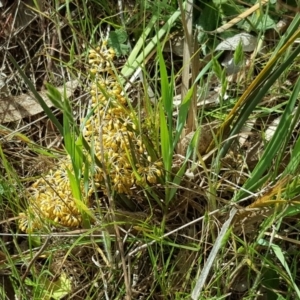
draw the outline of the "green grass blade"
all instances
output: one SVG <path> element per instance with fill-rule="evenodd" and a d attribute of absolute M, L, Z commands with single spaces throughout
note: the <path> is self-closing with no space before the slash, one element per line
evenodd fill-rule
<path fill-rule="evenodd" d="M 238 134 L 240 130 L 246 121 L 248 117 L 255 107 L 261 100 L 268 91 L 269 89 L 280 76 L 289 67 L 300 52 L 300 45 L 295 49 L 278 68 L 273 71 L 271 70 L 275 65 L 280 57 L 284 55 L 289 46 L 300 36 L 300 30 L 299 30 L 293 34 L 293 35 L 280 50 L 275 57 L 271 58 L 271 59 L 265 67 L 250 85 L 243 94 L 237 102 L 234 107 L 228 115 L 220 131 L 221 132 L 231 124 L 235 115 L 243 107 L 238 119 L 234 125 L 230 135 L 231 136 Z M 226 141 L 219 154 L 220 158 L 225 156 L 230 146 L 234 139 L 229 139 Z"/>
<path fill-rule="evenodd" d="M 180 10 L 176 10 L 172 15 L 167 21 L 162 28 L 158 31 L 157 35 L 150 40 L 147 45 L 143 50 L 143 51 L 135 60 L 131 58 L 131 65 L 127 64 L 122 68 L 121 74 L 126 78 L 132 75 L 139 66 L 141 66 L 145 58 L 148 55 L 153 51 L 157 44 L 159 40 L 161 40 L 164 35 L 168 32 L 173 25 L 175 21 L 179 18 L 181 14 Z M 152 23 L 150 25 L 155 21 L 151 19 Z M 140 44 L 138 48 L 141 48 Z"/>
<path fill-rule="evenodd" d="M 188 90 L 188 91 L 180 106 L 177 119 L 175 133 L 173 144 L 173 149 L 174 151 L 179 140 L 183 129 L 185 125 L 187 116 L 190 106 L 194 88 L 194 86 Z"/>
<path fill-rule="evenodd" d="M 160 104 L 160 111 L 159 109 L 160 117 L 160 130 L 161 148 L 162 158 L 164 163 L 164 167 L 166 171 L 167 182 L 169 179 L 172 160 L 172 146 L 171 137 L 169 133 L 164 111 L 162 104 Z"/>
<path fill-rule="evenodd" d="M 291 158 L 288 164 L 283 173 L 283 175 L 295 174 L 299 171 L 300 161 L 300 139 L 299 137 L 295 144 L 293 150 L 291 154 Z M 298 106 L 294 119 L 295 119 L 295 124 L 292 124 L 292 129 L 294 129 L 297 124 L 298 119 L 299 121 L 300 115 L 300 106 Z"/>
<path fill-rule="evenodd" d="M 261 178 L 264 173 L 270 166 L 274 157 L 278 154 L 279 149 L 281 148 L 284 141 L 290 137 L 287 135 L 290 125 L 290 117 L 294 110 L 298 97 L 300 90 L 300 77 L 296 84 L 292 94 L 288 102 L 279 124 L 273 137 L 267 146 L 260 160 L 253 171 L 251 176 L 244 185 L 243 188 L 247 190 L 254 191 L 253 186 L 256 186 L 257 183 Z M 239 200 L 246 192 L 241 191 L 237 194 L 236 199 Z"/>
<path fill-rule="evenodd" d="M 285 258 L 285 256 L 282 251 L 280 247 L 279 246 L 272 243 L 271 242 L 270 246 L 274 252 L 274 253 L 286 271 L 289 276 L 291 284 L 292 284 L 296 293 L 298 297 L 299 300 L 300 298 L 300 291 L 297 285 L 294 280 L 288 265 L 288 263 Z"/>
<path fill-rule="evenodd" d="M 131 52 L 126 62 L 126 63 L 122 69 L 121 74 L 123 74 L 125 76 L 131 72 L 130 69 L 135 67 L 134 66 L 135 62 L 139 53 L 144 46 L 145 45 L 145 41 L 147 37 L 155 25 L 157 21 L 158 17 L 156 14 L 154 14 L 147 25 L 144 29 L 142 34 L 138 40 L 134 48 Z"/>

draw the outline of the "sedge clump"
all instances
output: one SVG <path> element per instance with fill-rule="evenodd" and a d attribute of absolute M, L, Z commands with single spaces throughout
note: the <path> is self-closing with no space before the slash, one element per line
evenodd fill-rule
<path fill-rule="evenodd" d="M 115 56 L 115 51 L 107 46 L 107 41 L 104 41 L 100 47 L 89 51 L 89 62 L 91 78 L 90 92 L 91 98 L 91 112 L 83 127 L 83 136 L 93 150 L 94 154 L 102 164 L 103 168 L 96 166 L 90 176 L 87 190 L 86 183 L 80 181 L 80 188 L 83 196 L 81 200 L 89 207 L 91 195 L 95 192 L 95 186 L 105 194 L 107 186 L 105 180 L 106 176 L 109 176 L 110 188 L 119 194 L 132 195 L 134 189 L 140 187 L 144 188 L 150 184 L 155 184 L 162 175 L 162 163 L 158 161 L 153 161 L 144 142 L 142 133 L 138 130 L 138 122 L 136 114 L 125 95 L 113 67 L 113 60 Z M 50 172 L 44 177 L 39 179 L 28 188 L 29 198 L 29 205 L 25 212 L 20 213 L 19 229 L 28 232 L 43 228 L 47 223 L 52 226 L 77 227 L 82 226 L 82 215 L 74 198 L 68 172 L 73 174 L 72 162 L 70 157 L 66 156 L 63 160 L 58 161 L 56 170 Z M 89 153 L 84 153 L 92 166 L 93 159 Z M 153 127 L 149 126 L 146 130 L 150 136 Z"/>

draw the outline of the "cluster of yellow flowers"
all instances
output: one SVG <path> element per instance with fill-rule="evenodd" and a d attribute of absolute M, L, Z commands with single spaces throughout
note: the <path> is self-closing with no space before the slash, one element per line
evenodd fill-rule
<path fill-rule="evenodd" d="M 104 169 L 97 166 L 92 173 L 93 178 L 89 178 L 89 187 L 84 197 L 84 203 L 89 205 L 89 199 L 95 191 L 95 185 L 105 193 L 106 189 L 104 172 L 109 177 L 111 188 L 118 193 L 131 195 L 138 186 L 145 187 L 146 184 L 155 184 L 162 173 L 162 165 L 160 161 L 153 162 L 147 150 L 137 126 L 138 122 L 136 115 L 127 100 L 113 68 L 112 64 L 115 54 L 114 49 L 108 48 L 105 40 L 101 46 L 89 52 L 89 61 L 91 77 L 91 112 L 84 122 L 83 136 L 101 163 Z M 74 199 L 67 170 L 72 173 L 72 164 L 70 156 L 59 162 L 56 171 L 50 171 L 45 177 L 38 180 L 28 189 L 30 195 L 29 205 L 25 213 L 20 214 L 19 228 L 23 231 L 30 231 L 41 228 L 45 222 L 55 225 L 71 227 L 79 227 L 82 223 L 82 216 Z M 91 154 L 84 153 L 88 159 L 92 161 Z M 82 191 L 84 191 L 84 182 L 82 182 Z M 154 129 L 148 128 L 149 132 Z"/>
<path fill-rule="evenodd" d="M 45 220 L 50 220 L 55 223 L 65 226 L 72 227 L 78 227 L 81 223 L 81 215 L 79 210 L 76 205 L 73 197 L 69 179 L 68 177 L 67 170 L 72 170 L 72 165 L 70 159 L 66 159 L 59 162 L 59 168 L 55 171 L 51 171 L 43 178 L 41 178 L 34 182 L 28 190 L 30 197 L 30 204 L 25 213 L 20 213 L 20 217 L 19 228 L 23 231 L 29 231 L 41 228 Z"/>

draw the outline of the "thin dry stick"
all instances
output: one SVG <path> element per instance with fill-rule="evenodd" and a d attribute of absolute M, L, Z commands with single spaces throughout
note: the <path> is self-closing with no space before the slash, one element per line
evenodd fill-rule
<path fill-rule="evenodd" d="M 114 201 L 110 193 L 108 191 L 107 193 L 111 208 L 111 214 L 113 218 L 114 222 L 114 228 L 116 235 L 117 243 L 120 254 L 121 260 L 124 276 L 124 280 L 126 291 L 126 300 L 128 300 L 132 299 L 132 293 L 130 283 L 130 279 L 128 275 L 127 270 L 125 258 L 124 247 L 120 233 L 120 231 L 118 225 L 116 224 L 115 211 L 114 213 L 115 208 L 114 205 Z"/>
<path fill-rule="evenodd" d="M 275 234 L 272 232 L 265 232 L 264 235 L 270 236 L 275 239 L 279 239 L 285 241 L 298 245 L 300 245 L 300 241 L 298 240 L 297 240 L 283 236 L 276 234 Z"/>
<path fill-rule="evenodd" d="M 182 1 L 179 1 L 179 6 L 181 11 L 182 25 L 183 25 L 185 38 L 184 37 L 183 56 L 182 82 L 181 85 L 181 100 L 183 101 L 189 89 L 189 81 L 190 67 L 192 52 L 192 20 L 193 4 L 193 0 L 187 0 L 186 3 L 185 10 L 183 7 Z M 195 122 L 194 118 L 188 117 L 188 123 L 186 131 L 182 130 L 181 141 L 185 137 L 186 133 L 188 133 L 193 130 Z M 177 152 L 182 155 L 182 146 L 179 142 Z"/>
<path fill-rule="evenodd" d="M 261 0 L 261 1 L 250 8 L 227 23 L 213 31 L 209 31 L 208 33 L 221 33 L 225 31 L 233 26 L 239 22 L 243 20 L 251 14 L 269 2 L 269 0 Z"/>
<path fill-rule="evenodd" d="M 198 77 L 200 69 L 199 47 L 199 44 L 197 40 L 197 35 L 196 33 L 194 37 L 193 48 L 193 55 L 191 63 L 192 67 L 191 66 L 192 75 L 193 93 L 192 98 L 192 102 L 190 106 L 189 115 L 188 113 L 187 128 L 191 131 L 192 131 L 196 130 L 197 122 L 196 123 L 197 117 L 197 87 L 196 78 Z"/>
<path fill-rule="evenodd" d="M 38 257 L 41 255 L 48 245 L 51 237 L 49 235 L 46 240 L 42 247 L 39 250 L 34 256 L 30 262 L 29 263 L 21 279 L 21 283 L 23 283 L 27 276 L 32 266 Z"/>

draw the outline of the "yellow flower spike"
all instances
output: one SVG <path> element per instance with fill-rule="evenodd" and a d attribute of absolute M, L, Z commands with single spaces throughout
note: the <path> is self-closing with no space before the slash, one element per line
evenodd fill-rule
<path fill-rule="evenodd" d="M 81 221 L 81 220 L 79 217 L 78 219 L 71 215 L 70 214 L 70 218 L 66 221 L 64 218 L 64 222 L 65 221 L 67 226 L 74 227 L 78 227 Z"/>
<path fill-rule="evenodd" d="M 73 225 L 75 225 L 74 219 L 73 221 L 72 216 L 69 216 L 71 217 L 67 220 L 66 218 L 62 219 L 64 223 L 64 225 L 68 226 L 69 227 L 77 227 Z"/>
<path fill-rule="evenodd" d="M 119 130 L 123 133 L 129 132 L 128 131 L 128 130 L 126 126 L 122 125 L 120 129 Z"/>
<path fill-rule="evenodd" d="M 126 104 L 127 102 L 126 98 L 122 96 L 119 96 L 117 97 L 119 102 L 122 104 Z"/>
<path fill-rule="evenodd" d="M 89 58 L 90 58 L 88 63 L 91 65 L 98 63 L 97 62 L 96 58 L 94 58 L 90 56 Z"/>
<path fill-rule="evenodd" d="M 155 162 L 154 165 L 159 168 L 162 168 L 163 166 L 163 164 L 160 160 L 159 162 Z"/>
<path fill-rule="evenodd" d="M 120 85 L 114 85 L 114 87 L 112 93 L 115 93 L 113 94 L 117 95 L 122 93 L 122 89 Z"/>
<path fill-rule="evenodd" d="M 152 175 L 148 175 L 147 177 L 147 181 L 149 181 L 149 183 L 155 184 L 156 182 L 156 177 Z"/>
<path fill-rule="evenodd" d="M 138 150 L 140 154 L 143 154 L 144 153 L 144 149 L 141 145 Z"/>
<path fill-rule="evenodd" d="M 42 184 L 42 180 L 40 179 L 39 179 L 34 183 L 32 185 L 33 188 L 37 188 Z"/>
<path fill-rule="evenodd" d="M 98 70 L 94 68 L 92 69 L 90 69 L 90 73 L 93 74 L 97 74 Z"/>
<path fill-rule="evenodd" d="M 73 224 L 71 217 L 71 215 L 66 215 L 61 218 L 61 219 L 64 224 L 65 225 L 69 227 L 74 227 Z"/>
<path fill-rule="evenodd" d="M 118 185 L 117 183 L 117 187 L 116 185 L 118 193 L 126 193 L 126 190 L 124 186 L 122 185 L 124 184 L 119 183 Z"/>
<path fill-rule="evenodd" d="M 161 173 L 162 174 L 160 170 L 158 169 L 157 168 L 155 172 L 158 177 L 161 177 Z"/>
<path fill-rule="evenodd" d="M 125 162 L 124 164 L 124 168 L 129 169 L 131 169 L 131 164 L 129 162 Z"/>
<path fill-rule="evenodd" d="M 108 51 L 111 55 L 115 55 L 115 50 L 113 48 L 109 48 Z"/>

